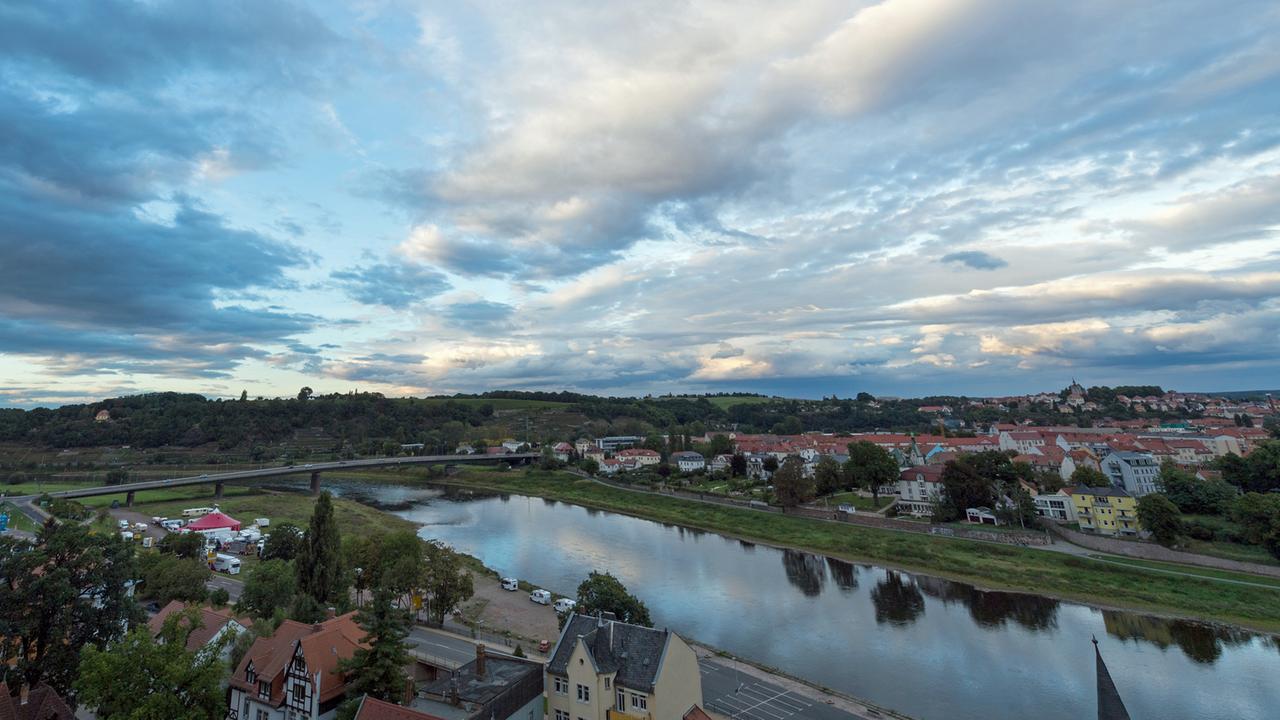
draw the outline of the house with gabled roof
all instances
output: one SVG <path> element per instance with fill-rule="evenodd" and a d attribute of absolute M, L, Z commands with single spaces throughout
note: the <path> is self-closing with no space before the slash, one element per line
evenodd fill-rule
<path fill-rule="evenodd" d="M 364 646 L 365 631 L 355 621 L 355 611 L 311 625 L 285 620 L 271 637 L 257 638 L 229 680 L 229 720 L 325 720 L 333 716 L 338 705 L 346 699 L 347 678 L 340 668 L 341 662 L 352 657 L 357 648 Z"/>
<path fill-rule="evenodd" d="M 188 605 L 180 600 L 173 600 L 148 620 L 148 627 L 154 638 L 159 636 L 167 619 L 174 614 L 192 608 L 198 613 L 198 626 L 189 633 L 186 642 L 186 649 L 191 652 L 196 652 L 206 647 L 215 647 L 225 637 L 229 638 L 220 650 L 222 657 L 229 657 L 232 639 L 252 626 L 252 620 L 242 617 L 238 617 L 229 609 L 215 609 L 208 605 Z"/>
<path fill-rule="evenodd" d="M 573 614 L 566 623 L 546 670 L 545 688 L 548 720 L 652 720 L 683 717 L 702 704 L 701 676 L 696 656 L 687 643 L 675 633 L 617 621 L 609 612 L 597 617 Z"/>

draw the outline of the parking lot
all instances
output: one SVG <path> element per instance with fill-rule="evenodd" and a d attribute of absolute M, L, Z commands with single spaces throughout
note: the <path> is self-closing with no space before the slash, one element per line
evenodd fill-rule
<path fill-rule="evenodd" d="M 761 678 L 758 671 L 735 665 L 732 660 L 714 657 L 704 657 L 699 660 L 703 688 L 704 706 L 709 710 L 735 720 L 857 720 L 870 717 L 883 717 L 875 713 L 853 712 L 818 699 L 816 691 L 808 690 L 804 694 Z"/>

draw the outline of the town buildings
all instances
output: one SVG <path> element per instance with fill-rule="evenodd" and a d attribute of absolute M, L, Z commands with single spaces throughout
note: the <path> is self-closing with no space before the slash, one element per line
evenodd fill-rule
<path fill-rule="evenodd" d="M 1126 451 L 1118 451 L 1110 454 L 1103 458 L 1101 465 L 1102 472 L 1110 479 L 1115 486 L 1123 488 L 1131 495 L 1139 497 L 1156 491 L 1158 486 L 1160 463 L 1149 453 Z"/>
<path fill-rule="evenodd" d="M 476 645 L 476 658 L 421 689 L 408 705 L 415 710 L 450 720 L 543 720 L 543 667 L 541 663 L 487 650 L 486 645 Z"/>
<path fill-rule="evenodd" d="M 702 703 L 701 676 L 694 651 L 679 636 L 669 631 L 647 628 L 618 621 L 606 612 L 600 618 L 575 614 L 567 621 L 546 670 L 545 689 L 548 720 L 661 720 L 681 718 Z"/>
<path fill-rule="evenodd" d="M 326 720 L 346 697 L 346 680 L 339 668 L 340 661 L 351 658 L 366 632 L 356 623 L 353 612 L 311 625 L 286 619 L 270 637 L 257 638 L 229 679 L 229 720 Z"/>
<path fill-rule="evenodd" d="M 1082 531 L 1112 536 L 1136 536 L 1140 530 L 1136 514 L 1136 501 L 1130 494 L 1118 487 L 1094 488 L 1079 486 L 1074 488 L 1064 489 L 1062 493 L 1070 496 L 1077 520 Z"/>

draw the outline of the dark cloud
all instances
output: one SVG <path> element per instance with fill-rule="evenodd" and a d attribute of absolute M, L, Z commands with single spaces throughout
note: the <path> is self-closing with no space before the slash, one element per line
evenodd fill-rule
<path fill-rule="evenodd" d="M 743 356 L 745 352 L 744 348 L 735 347 L 727 343 L 721 343 L 711 357 L 714 359 L 724 359 Z"/>
<path fill-rule="evenodd" d="M 508 321 L 514 313 L 515 307 L 504 303 L 480 300 L 480 301 L 456 303 L 446 306 L 441 313 L 449 325 L 461 329 L 479 333 L 509 330 L 511 326 Z"/>
<path fill-rule="evenodd" d="M 1007 266 L 1007 262 L 991 254 L 981 251 L 962 251 L 944 255 L 940 260 L 945 263 L 955 263 L 965 265 L 971 268 L 981 270 L 994 270 Z"/>
<path fill-rule="evenodd" d="M 339 288 L 354 300 L 367 305 L 380 305 L 395 309 L 403 309 L 449 290 L 451 286 L 444 274 L 430 267 L 406 261 L 399 263 L 381 263 L 332 272 L 330 276 Z"/>

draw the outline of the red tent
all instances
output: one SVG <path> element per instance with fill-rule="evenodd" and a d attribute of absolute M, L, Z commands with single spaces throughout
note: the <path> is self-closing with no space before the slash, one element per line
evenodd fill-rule
<path fill-rule="evenodd" d="M 212 530 L 225 529 L 229 529 L 233 531 L 238 531 L 242 528 L 240 522 L 220 512 L 215 511 L 204 516 L 186 526 L 186 529 L 194 532 Z"/>

